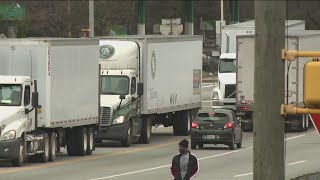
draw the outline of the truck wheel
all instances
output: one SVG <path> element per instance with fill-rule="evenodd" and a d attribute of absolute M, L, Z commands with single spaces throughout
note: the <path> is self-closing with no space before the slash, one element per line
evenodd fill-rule
<path fill-rule="evenodd" d="M 76 154 L 76 146 L 75 148 L 76 140 L 75 136 L 76 134 L 76 128 L 72 128 L 68 131 L 67 131 L 66 135 L 67 141 L 67 150 L 68 156 L 75 156 Z"/>
<path fill-rule="evenodd" d="M 53 162 L 54 160 L 55 162 L 56 156 L 56 152 L 57 138 L 57 134 L 54 132 L 52 132 L 50 136 L 50 150 L 49 161 Z"/>
<path fill-rule="evenodd" d="M 191 124 L 192 123 L 191 114 L 189 111 L 179 111 L 175 116 L 173 125 L 174 135 L 179 136 L 188 136 L 190 134 Z"/>
<path fill-rule="evenodd" d="M 12 160 L 12 165 L 15 167 L 21 167 L 24 163 L 25 151 L 24 142 L 24 141 L 21 137 L 19 149 L 19 153 L 16 159 Z"/>
<path fill-rule="evenodd" d="M 93 131 L 92 127 L 89 127 L 87 130 L 87 136 L 88 134 L 87 138 L 88 140 L 87 155 L 91 155 L 93 151 L 94 145 L 94 138 Z"/>
<path fill-rule="evenodd" d="M 130 147 L 131 145 L 132 130 L 132 125 L 130 121 L 128 122 L 127 131 L 127 137 L 126 139 L 121 141 L 122 146 L 125 147 Z"/>
<path fill-rule="evenodd" d="M 43 133 L 43 138 L 42 147 L 43 153 L 39 154 L 39 155 L 37 159 L 41 160 L 39 161 L 43 163 L 44 163 L 48 162 L 50 154 L 50 142 L 49 135 L 47 133 Z"/>
<path fill-rule="evenodd" d="M 151 121 L 149 117 L 147 117 L 142 120 L 141 137 L 140 135 L 139 143 L 145 144 L 149 144 L 150 142 L 151 132 L 152 124 L 151 126 Z"/>
<path fill-rule="evenodd" d="M 96 138 L 95 139 L 95 143 L 102 143 L 102 139 Z"/>
<path fill-rule="evenodd" d="M 87 154 L 88 140 L 86 128 L 82 127 L 78 127 L 76 130 L 76 134 L 75 134 L 77 138 L 76 141 L 76 155 L 83 156 L 85 156 Z"/>

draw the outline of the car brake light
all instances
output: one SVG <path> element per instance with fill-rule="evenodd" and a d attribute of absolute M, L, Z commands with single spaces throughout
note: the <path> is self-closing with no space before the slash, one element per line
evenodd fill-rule
<path fill-rule="evenodd" d="M 243 106 L 245 107 L 240 107 L 240 110 L 243 111 L 247 111 L 248 109 L 248 107 L 247 107 Z"/>
<path fill-rule="evenodd" d="M 193 122 L 192 123 L 192 128 L 194 128 L 198 129 L 199 127 L 197 123 Z"/>
<path fill-rule="evenodd" d="M 233 126 L 233 124 L 229 122 L 230 123 L 226 123 L 224 127 L 226 129 L 234 127 Z"/>

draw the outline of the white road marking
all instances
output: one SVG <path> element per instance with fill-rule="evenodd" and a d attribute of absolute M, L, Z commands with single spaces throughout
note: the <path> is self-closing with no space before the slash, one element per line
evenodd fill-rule
<path fill-rule="evenodd" d="M 288 166 L 294 165 L 306 162 L 306 160 L 301 160 L 303 161 L 292 162 L 294 163 L 289 163 Z"/>
<path fill-rule="evenodd" d="M 146 169 L 135 171 L 119 174 L 103 177 L 91 179 L 89 180 L 101 180 L 108 179 L 116 177 L 125 176 L 127 175 L 140 173 L 153 170 L 169 167 L 172 165 L 162 165 L 164 166 L 160 166 Z M 218 154 L 211 156 L 204 157 L 202 158 L 198 158 L 199 161 L 209 159 L 218 157 L 223 156 L 230 154 L 231 154 L 248 150 L 253 149 L 253 147 L 247 147 L 249 148 L 241 149 L 224 153 Z M 307 134 L 301 134 L 303 135 L 294 136 L 286 139 L 284 140 L 289 140 L 294 139 L 305 136 Z M 247 174 L 243 174 L 234 176 L 235 177 L 239 177 L 252 174 L 254 173 L 245 173 Z M 295 163 L 297 163 L 296 161 Z M 299 163 L 301 163 L 300 161 Z"/>
<path fill-rule="evenodd" d="M 206 100 L 202 101 L 203 103 L 206 102 L 213 102 L 210 100 Z"/>
<path fill-rule="evenodd" d="M 244 176 L 253 175 L 252 171 L 251 173 L 247 173 L 234 176 L 235 177 L 240 177 Z"/>
<path fill-rule="evenodd" d="M 249 172 L 251 173 L 248 173 L 236 175 L 233 177 L 235 178 L 244 176 L 253 175 L 253 172 Z M 298 164 L 306 162 L 306 160 L 302 160 L 304 161 L 299 161 L 287 164 L 289 166 Z"/>
<path fill-rule="evenodd" d="M 299 138 L 307 135 L 308 134 L 304 134 L 296 136 L 294 136 L 286 139 L 284 140 L 289 140 Z"/>

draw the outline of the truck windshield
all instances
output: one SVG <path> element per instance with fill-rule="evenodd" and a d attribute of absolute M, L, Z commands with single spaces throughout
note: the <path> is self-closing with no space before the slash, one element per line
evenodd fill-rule
<path fill-rule="evenodd" d="M 17 84 L 0 84 L 0 106 L 20 106 L 21 104 L 22 90 L 22 86 Z"/>
<path fill-rule="evenodd" d="M 101 94 L 114 95 L 127 95 L 129 91 L 129 78 L 126 76 L 114 76 L 109 75 L 105 76 L 102 76 L 101 79 Z"/>
<path fill-rule="evenodd" d="M 219 73 L 232 73 L 236 72 L 236 59 L 220 59 L 219 68 Z"/>

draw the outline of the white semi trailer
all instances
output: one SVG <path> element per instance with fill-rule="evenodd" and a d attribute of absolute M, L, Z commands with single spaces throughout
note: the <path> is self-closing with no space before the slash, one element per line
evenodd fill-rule
<path fill-rule="evenodd" d="M 60 151 L 60 147 L 67 147 L 67 151 L 69 155 L 90 155 L 94 149 L 94 132 L 96 132 L 99 122 L 99 41 L 86 39 L 11 39 L 0 41 L 0 139 L 0 159 L 10 160 L 14 166 L 22 166 L 24 162 L 27 158 L 32 161 L 39 161 L 43 162 L 54 161 L 56 157 L 56 153 Z"/>

